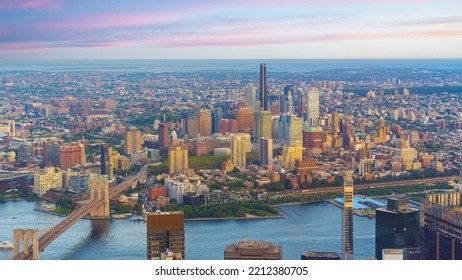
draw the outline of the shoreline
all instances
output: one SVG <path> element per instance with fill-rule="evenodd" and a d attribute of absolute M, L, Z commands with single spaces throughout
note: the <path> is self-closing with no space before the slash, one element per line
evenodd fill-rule
<path fill-rule="evenodd" d="M 69 215 L 65 214 L 61 214 L 57 213 L 47 210 L 36 208 L 35 208 L 32 210 L 39 212 L 41 212 L 51 214 L 57 216 L 63 217 L 67 217 Z"/>
<path fill-rule="evenodd" d="M 259 216 L 243 217 L 239 217 L 221 218 L 217 218 L 213 217 L 207 218 L 185 218 L 184 221 L 192 221 L 190 222 L 199 221 L 207 221 L 234 220 L 249 220 L 268 219 L 282 219 L 286 218 L 282 215 L 277 215 L 273 216 Z"/>

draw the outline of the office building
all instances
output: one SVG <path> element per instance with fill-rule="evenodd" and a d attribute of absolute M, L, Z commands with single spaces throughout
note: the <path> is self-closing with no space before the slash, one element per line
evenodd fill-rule
<path fill-rule="evenodd" d="M 203 109 L 201 109 L 198 113 L 198 124 L 197 122 L 198 130 L 198 136 L 211 136 L 212 134 L 212 118 L 211 111 Z"/>
<path fill-rule="evenodd" d="M 239 125 L 237 120 L 233 119 L 221 119 L 219 123 L 219 133 L 223 134 L 230 133 L 237 133 L 239 129 Z"/>
<path fill-rule="evenodd" d="M 181 259 L 185 259 L 185 242 L 184 219 L 184 212 L 156 212 L 147 214 L 147 260 L 160 260 L 162 253 L 168 250 L 174 254 L 181 254 Z"/>
<path fill-rule="evenodd" d="M 224 259 L 227 260 L 282 260 L 282 247 L 278 245 L 274 245 L 268 242 L 259 240 L 245 240 L 239 242 L 236 244 L 229 245 L 225 248 L 224 253 Z"/>
<path fill-rule="evenodd" d="M 292 141 L 289 143 L 284 145 L 282 150 L 283 156 L 283 164 L 284 168 L 288 171 L 294 170 L 296 161 L 298 160 L 302 160 L 303 155 L 303 151 L 302 142 L 300 141 Z"/>
<path fill-rule="evenodd" d="M 340 255 L 334 252 L 306 252 L 301 255 L 301 260 L 341 260 Z"/>
<path fill-rule="evenodd" d="M 250 135 L 246 134 L 234 134 L 232 139 L 231 148 L 231 160 L 234 166 L 241 168 L 246 168 L 246 155 L 248 151 L 250 143 Z"/>
<path fill-rule="evenodd" d="M 273 141 L 271 138 L 261 137 L 260 140 L 260 147 L 259 151 L 260 151 L 259 157 L 260 163 L 265 165 L 272 164 L 273 158 Z"/>
<path fill-rule="evenodd" d="M 380 260 L 384 249 L 395 249 L 414 248 L 419 246 L 419 210 L 409 206 L 409 199 L 405 196 L 396 196 L 388 199 L 386 207 L 376 209 L 376 223 L 375 230 L 376 234 L 375 243 L 376 252 L 375 257 Z"/>
<path fill-rule="evenodd" d="M 314 153 L 321 153 L 323 150 L 323 131 L 322 127 L 308 126 L 307 127 L 306 123 L 303 129 L 303 147 L 308 150 L 313 152 Z"/>
<path fill-rule="evenodd" d="M 261 107 L 264 111 L 269 111 L 269 102 L 267 85 L 266 76 L 266 66 L 265 64 L 261 64 L 260 67 L 260 97 L 259 99 Z"/>
<path fill-rule="evenodd" d="M 168 148 L 169 144 L 169 134 L 167 125 L 163 123 L 161 123 L 160 122 L 158 131 L 159 133 L 158 143 L 159 145 L 159 149 L 163 149 Z"/>
<path fill-rule="evenodd" d="M 302 141 L 303 140 L 302 131 L 303 123 L 303 119 L 299 118 L 294 115 L 287 113 L 285 114 L 281 114 L 279 120 L 279 139 L 284 140 L 298 141 Z"/>
<path fill-rule="evenodd" d="M 262 137 L 272 138 L 272 121 L 271 112 L 269 111 L 256 111 L 258 112 L 254 112 L 254 140 L 257 141 Z"/>
<path fill-rule="evenodd" d="M 60 169 L 63 170 L 74 167 L 78 165 L 82 165 L 86 163 L 85 147 L 81 144 L 70 144 L 72 145 L 61 146 L 60 149 Z"/>
<path fill-rule="evenodd" d="M 462 254 L 462 193 L 447 193 L 443 194 L 430 194 L 421 200 L 420 212 L 420 246 L 421 256 L 423 260 L 462 260 Z"/>
<path fill-rule="evenodd" d="M 188 169 L 188 150 L 181 147 L 181 145 L 177 145 L 175 146 L 170 148 L 168 153 L 169 167 L 169 174 L 176 174 L 184 172 L 184 170 Z"/>
<path fill-rule="evenodd" d="M 125 132 L 124 137 L 124 153 L 127 155 L 136 152 L 141 151 L 141 143 L 142 139 L 141 132 L 134 127 L 131 127 Z"/>
<path fill-rule="evenodd" d="M 319 124 L 319 93 L 317 89 L 316 88 L 312 88 L 308 93 L 307 104 L 307 121 L 310 126 L 318 126 Z"/>
<path fill-rule="evenodd" d="M 352 172 L 347 171 L 344 175 L 344 192 L 343 215 L 343 258 L 346 260 L 353 260 L 353 181 Z"/>

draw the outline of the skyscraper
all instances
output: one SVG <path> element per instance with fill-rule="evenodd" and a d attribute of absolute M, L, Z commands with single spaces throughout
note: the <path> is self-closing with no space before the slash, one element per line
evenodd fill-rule
<path fill-rule="evenodd" d="M 253 128 L 254 126 L 254 110 L 250 107 L 242 107 L 238 109 L 236 116 L 238 124 L 238 129 Z"/>
<path fill-rule="evenodd" d="M 343 215 L 343 258 L 346 260 L 353 260 L 353 181 L 352 172 L 348 171 L 344 175 L 344 192 Z"/>
<path fill-rule="evenodd" d="M 223 109 L 220 107 L 216 107 L 214 111 L 212 113 L 212 133 L 218 133 L 220 129 L 220 122 L 223 118 Z"/>
<path fill-rule="evenodd" d="M 159 126 L 159 136 L 158 140 L 159 146 L 160 149 L 165 148 L 167 148 L 169 145 L 169 137 L 168 128 L 165 123 L 160 123 Z"/>
<path fill-rule="evenodd" d="M 263 164 L 267 165 L 272 163 L 273 157 L 273 140 L 270 138 L 265 137 L 261 137 L 260 140 L 260 152 L 259 159 L 261 164 Z"/>
<path fill-rule="evenodd" d="M 250 136 L 247 135 L 249 134 L 244 134 L 238 133 L 240 134 L 234 134 L 232 139 L 231 152 L 231 160 L 234 166 L 241 168 L 245 168 L 246 166 L 246 154 L 248 151 L 248 146 L 250 143 Z"/>
<path fill-rule="evenodd" d="M 101 175 L 107 175 L 109 180 L 111 180 L 111 163 L 110 158 L 108 145 L 107 144 L 103 144 L 100 146 L 101 160 L 100 158 L 101 166 Z"/>
<path fill-rule="evenodd" d="M 136 152 L 141 151 L 141 132 L 134 127 L 130 127 L 125 133 L 124 138 L 124 153 L 127 154 Z"/>
<path fill-rule="evenodd" d="M 267 85 L 266 76 L 266 66 L 265 64 L 261 64 L 260 67 L 260 104 L 264 111 L 269 111 L 269 102 Z"/>
<path fill-rule="evenodd" d="M 421 200 L 420 213 L 420 242 L 421 256 L 423 260 L 462 260 L 462 235 L 461 231 L 462 225 L 462 193 L 446 193 L 444 194 L 430 194 Z"/>
<path fill-rule="evenodd" d="M 198 128 L 198 132 L 200 136 L 211 136 L 212 134 L 212 118 L 211 113 L 209 110 L 201 109 L 198 113 L 198 120 L 197 124 Z"/>
<path fill-rule="evenodd" d="M 394 249 L 415 248 L 419 246 L 419 210 L 415 208 L 410 207 L 409 200 L 406 196 L 399 196 L 397 197 L 389 198 L 386 207 L 376 209 L 376 224 L 375 228 L 376 236 L 375 242 L 376 254 L 376 259 L 382 259 L 382 249 Z"/>
<path fill-rule="evenodd" d="M 246 102 L 246 107 L 250 107 L 254 110 L 256 110 L 256 87 L 252 86 L 254 85 L 249 85 L 245 88 Z"/>
<path fill-rule="evenodd" d="M 319 125 L 319 93 L 316 88 L 312 88 L 308 93 L 307 104 L 307 121 L 310 126 L 315 126 Z"/>
<path fill-rule="evenodd" d="M 157 212 L 148 214 L 147 219 L 147 260 L 161 260 L 161 254 L 167 250 L 175 254 L 181 254 L 183 260 L 185 257 L 185 243 L 184 220 L 184 212 Z"/>
<path fill-rule="evenodd" d="M 177 145 L 175 146 L 170 148 L 168 153 L 169 167 L 169 174 L 176 174 L 181 173 L 186 169 L 188 169 L 188 150 L 186 149 L 182 149 L 181 145 Z"/>
<path fill-rule="evenodd" d="M 272 121 L 271 112 L 269 111 L 256 111 L 258 112 L 254 112 L 254 141 L 259 141 L 260 137 L 266 137 L 271 138 L 272 136 Z"/>

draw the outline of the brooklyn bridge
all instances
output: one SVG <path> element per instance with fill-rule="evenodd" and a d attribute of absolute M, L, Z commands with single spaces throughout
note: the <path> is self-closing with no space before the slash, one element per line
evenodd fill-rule
<path fill-rule="evenodd" d="M 39 259 L 39 252 L 43 252 L 46 248 L 49 245 L 68 229 L 83 218 L 89 215 L 93 218 L 109 218 L 109 200 L 116 198 L 121 194 L 130 188 L 133 188 L 140 181 L 146 178 L 148 166 L 146 164 L 139 172 L 117 185 L 111 188 L 106 187 L 106 191 L 100 185 L 99 189 L 91 189 L 91 195 L 89 200 L 82 201 L 76 209 L 59 223 L 40 236 L 37 229 L 18 229 L 14 230 L 14 248 L 13 259 L 18 260 L 35 260 Z"/>

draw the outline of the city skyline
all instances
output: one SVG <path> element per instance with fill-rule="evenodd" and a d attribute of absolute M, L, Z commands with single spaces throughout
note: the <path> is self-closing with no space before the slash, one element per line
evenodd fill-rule
<path fill-rule="evenodd" d="M 333 0 L 323 2 L 290 0 L 284 2 L 259 0 L 249 3 L 241 1 L 224 1 L 217 2 L 206 0 L 190 3 L 186 1 L 161 2 L 139 1 L 127 3 L 120 1 L 99 1 L 90 5 L 85 1 L 77 3 L 63 0 L 22 0 L 0 4 L 0 58 L 5 59 L 218 59 L 233 59 L 320 58 L 462 58 L 462 18 L 458 13 L 462 3 L 453 0 L 437 1 L 376 1 L 372 3 L 362 0 L 344 2 Z"/>

